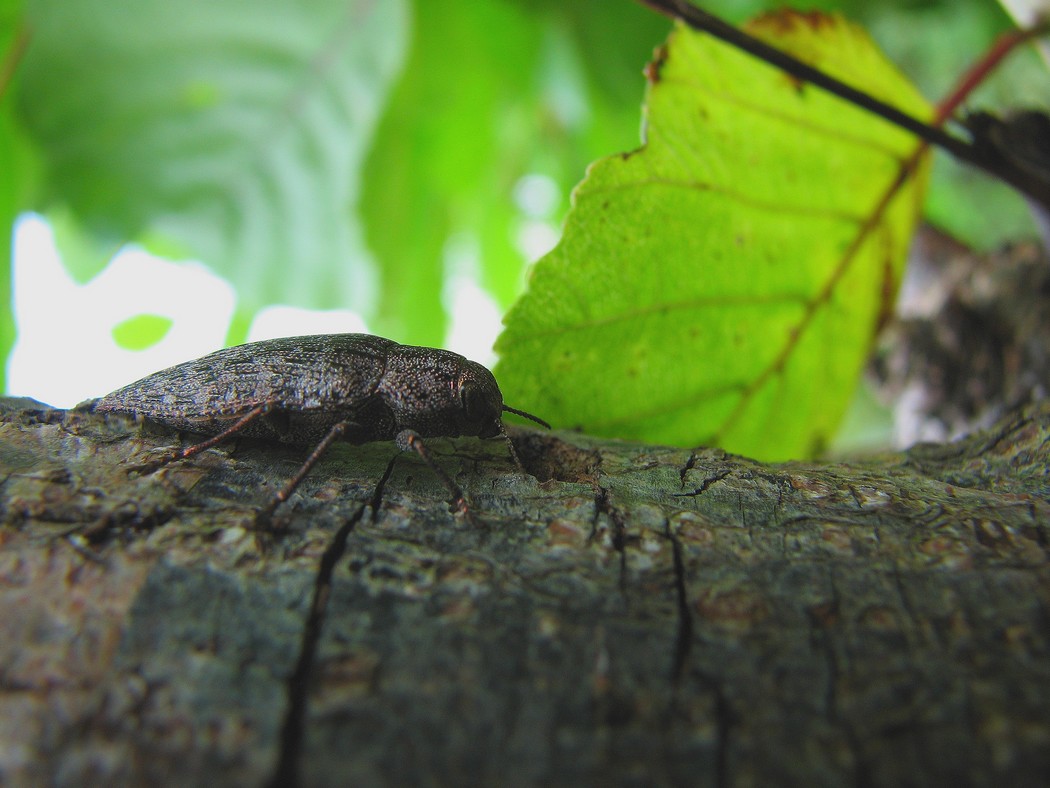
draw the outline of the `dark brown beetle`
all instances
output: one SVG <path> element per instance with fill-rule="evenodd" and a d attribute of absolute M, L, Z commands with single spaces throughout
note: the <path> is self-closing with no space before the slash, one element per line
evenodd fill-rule
<path fill-rule="evenodd" d="M 528 413 L 505 405 L 494 377 L 488 369 L 451 351 L 403 345 L 374 335 L 339 334 L 280 338 L 232 347 L 162 370 L 100 398 L 92 406 L 97 413 L 131 413 L 175 428 L 212 436 L 208 440 L 174 453 L 146 467 L 154 467 L 191 456 L 236 434 L 314 448 L 297 473 L 277 495 L 265 512 L 267 516 L 290 495 L 329 446 L 338 439 L 355 444 L 393 439 L 402 450 L 415 450 L 451 490 L 460 509 L 466 507 L 462 491 L 432 460 L 422 440 L 431 437 L 476 436 L 482 438 L 503 435 L 518 466 L 522 465 L 502 425 L 502 413 L 514 413 L 549 428 L 546 422 Z"/>

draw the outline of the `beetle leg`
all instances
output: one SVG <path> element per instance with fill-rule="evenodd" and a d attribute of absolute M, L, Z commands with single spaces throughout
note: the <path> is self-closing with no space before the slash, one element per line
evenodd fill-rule
<path fill-rule="evenodd" d="M 412 429 L 404 429 L 396 436 L 396 444 L 403 451 L 415 451 L 433 472 L 439 478 L 452 494 L 456 508 L 473 521 L 473 517 L 467 504 L 466 497 L 462 490 L 442 468 L 435 463 L 424 443 L 422 437 Z"/>
<path fill-rule="evenodd" d="M 297 472 L 273 498 L 268 505 L 259 511 L 257 522 L 262 523 L 268 523 L 277 506 L 286 501 L 292 494 L 312 468 L 316 464 L 331 445 L 345 435 L 352 426 L 352 422 L 342 421 L 335 424 L 307 457 Z"/>
<path fill-rule="evenodd" d="M 500 427 L 500 434 L 504 439 L 507 445 L 511 457 L 515 465 L 523 474 L 530 475 L 526 468 L 525 468 L 515 447 L 510 437 L 501 422 Z"/>
<path fill-rule="evenodd" d="M 254 407 L 230 426 L 213 436 L 201 442 L 183 449 L 176 450 L 156 460 L 151 461 L 142 465 L 134 466 L 134 470 L 146 472 L 155 470 L 174 461 L 189 458 L 218 444 L 242 430 L 254 421 L 264 417 L 274 410 L 275 404 L 271 402 L 264 402 Z"/>

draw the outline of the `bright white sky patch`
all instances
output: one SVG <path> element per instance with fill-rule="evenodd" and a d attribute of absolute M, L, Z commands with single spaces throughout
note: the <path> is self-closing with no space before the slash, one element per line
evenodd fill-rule
<path fill-rule="evenodd" d="M 169 262 L 130 245 L 115 256 L 105 270 L 85 285 L 77 284 L 64 269 L 47 220 L 35 214 L 26 214 L 17 221 L 13 237 L 14 315 L 19 335 L 8 364 L 8 394 L 28 396 L 57 407 L 70 407 L 89 398 L 98 397 L 160 369 L 222 348 L 235 310 L 235 290 L 225 281 L 197 262 Z M 452 317 L 446 343 L 449 348 L 490 367 L 495 358 L 491 347 L 501 328 L 501 313 L 495 301 L 477 282 L 477 261 L 471 244 L 452 244 L 443 300 Z M 317 311 L 273 305 L 258 312 L 250 327 L 248 341 L 284 336 L 329 333 L 363 333 L 369 330 L 360 315 L 348 310 Z M 172 327 L 159 343 L 139 352 L 118 347 L 112 335 L 114 327 L 131 317 L 146 313 L 171 319 Z"/>
<path fill-rule="evenodd" d="M 447 348 L 490 368 L 496 360 L 493 344 L 501 328 L 501 313 L 494 299 L 471 278 L 466 276 L 453 276 L 446 287 L 451 309 L 451 321 L 445 343 Z"/>
<path fill-rule="evenodd" d="M 197 263 L 175 263 L 161 260 L 129 246 L 115 256 L 107 268 L 84 286 L 73 281 L 62 266 L 50 228 L 42 217 L 27 213 L 16 223 L 13 239 L 14 314 L 19 335 L 8 364 L 8 393 L 29 396 L 58 407 L 69 407 L 91 397 L 97 397 L 159 369 L 201 355 L 221 347 L 234 312 L 234 292 L 227 283 Z M 145 351 L 129 351 L 118 346 L 111 335 L 114 326 L 130 317 L 145 313 L 160 315 L 173 320 L 172 328 L 160 342 Z"/>
<path fill-rule="evenodd" d="M 317 311 L 281 305 L 265 307 L 257 313 L 252 322 L 248 335 L 248 341 L 256 341 L 281 337 L 318 334 L 361 333 L 368 333 L 368 329 L 363 319 L 358 313 L 348 310 Z"/>

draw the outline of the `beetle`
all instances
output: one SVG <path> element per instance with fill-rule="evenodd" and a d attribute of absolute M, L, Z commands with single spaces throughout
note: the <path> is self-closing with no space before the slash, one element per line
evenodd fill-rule
<path fill-rule="evenodd" d="M 502 435 L 517 466 L 523 468 L 501 421 L 504 411 L 518 415 L 550 429 L 550 425 L 536 416 L 504 404 L 499 386 L 487 368 L 451 351 L 400 344 L 388 339 L 362 333 L 289 337 L 255 342 L 224 349 L 152 374 L 102 397 L 89 406 L 96 413 L 129 413 L 178 429 L 211 436 L 207 440 L 170 454 L 142 468 L 154 469 L 175 460 L 188 458 L 235 435 L 313 447 L 300 469 L 279 491 L 264 512 L 267 517 L 291 494 L 332 443 L 339 440 L 355 444 L 392 439 L 402 451 L 414 450 L 452 492 L 458 508 L 467 511 L 464 493 L 430 457 L 424 438 L 468 436 L 487 438 Z"/>

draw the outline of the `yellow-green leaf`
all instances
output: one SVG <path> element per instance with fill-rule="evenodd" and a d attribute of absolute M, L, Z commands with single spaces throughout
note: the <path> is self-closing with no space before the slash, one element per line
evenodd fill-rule
<path fill-rule="evenodd" d="M 534 267 L 527 292 L 512 308 L 497 346 L 502 358 L 496 371 L 508 402 L 535 412 L 559 426 L 605 435 L 687 445 L 711 444 L 770 460 L 818 452 L 835 430 L 854 389 L 878 323 L 896 291 L 925 183 L 925 159 L 908 169 L 919 145 L 913 137 L 873 116 L 706 36 L 679 26 L 650 70 L 644 147 L 597 162 L 577 189 L 561 243 Z M 929 116 L 929 105 L 881 55 L 863 31 L 837 16 L 785 12 L 762 17 L 750 26 L 754 34 L 914 115 Z"/>
<path fill-rule="evenodd" d="M 169 318 L 158 315 L 144 313 L 130 317 L 113 327 L 112 334 L 117 345 L 129 350 L 144 350 L 160 342 L 166 335 L 172 326 L 174 322 Z"/>

